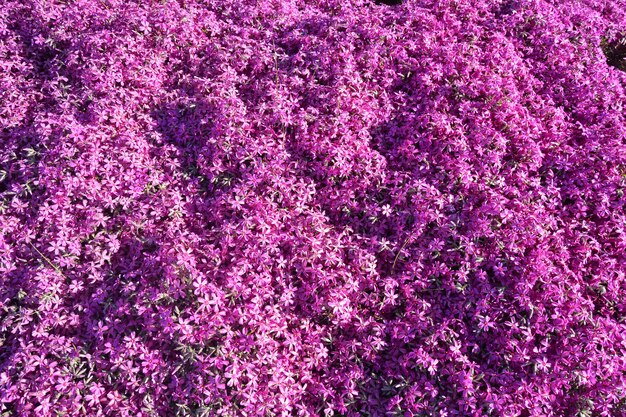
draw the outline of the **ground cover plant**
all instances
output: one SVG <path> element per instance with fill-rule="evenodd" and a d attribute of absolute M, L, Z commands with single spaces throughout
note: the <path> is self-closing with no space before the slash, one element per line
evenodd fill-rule
<path fill-rule="evenodd" d="M 626 4 L 622 1 L 472 0 L 240 0 L 236 1 L 2 0 L 0 4 L 0 415 L 5 416 L 621 416 L 626 415 L 626 126 L 624 114 Z"/>

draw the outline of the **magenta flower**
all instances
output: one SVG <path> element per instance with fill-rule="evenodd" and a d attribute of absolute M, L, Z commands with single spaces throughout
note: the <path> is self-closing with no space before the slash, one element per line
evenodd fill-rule
<path fill-rule="evenodd" d="M 29 416 L 625 416 L 626 265 L 625 34 L 626 10 L 619 1 L 426 0 L 135 2 L 78 0 L 44 3 L 8 0 L 0 12 L 0 415 Z"/>

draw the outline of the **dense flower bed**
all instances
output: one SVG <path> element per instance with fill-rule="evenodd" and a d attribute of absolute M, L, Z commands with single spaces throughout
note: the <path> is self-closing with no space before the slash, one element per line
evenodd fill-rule
<path fill-rule="evenodd" d="M 396 6 L 368 0 L 188 0 L 138 1 L 100 0 L 8 1 L 0 7 L 0 410 L 1 416 L 621 416 L 626 414 L 626 124 L 624 114 L 623 32 L 626 28 L 625 2 L 596 0 L 408 0 Z"/>

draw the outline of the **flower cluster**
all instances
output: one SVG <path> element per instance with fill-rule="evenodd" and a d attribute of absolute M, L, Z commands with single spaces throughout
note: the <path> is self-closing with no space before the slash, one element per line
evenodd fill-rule
<path fill-rule="evenodd" d="M 382 416 L 624 416 L 626 411 L 626 145 L 624 49 L 626 8 L 621 0 L 162 0 L 7 0 L 0 7 L 0 416 Z"/>

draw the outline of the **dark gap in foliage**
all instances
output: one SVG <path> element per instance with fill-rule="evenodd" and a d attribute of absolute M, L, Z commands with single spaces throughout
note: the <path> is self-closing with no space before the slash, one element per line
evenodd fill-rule
<path fill-rule="evenodd" d="M 393 6 L 402 4 L 402 0 L 375 0 L 375 4 L 380 5 L 382 5 Z"/>
<path fill-rule="evenodd" d="M 602 40 L 601 47 L 605 56 L 607 60 L 608 65 L 613 67 L 622 71 L 626 71 L 626 37 L 622 37 L 622 38 L 616 41 L 608 41 L 606 38 Z"/>
<path fill-rule="evenodd" d="M 517 1 L 511 0 L 503 3 L 500 8 L 496 14 L 499 18 L 500 17 L 513 14 L 515 11 L 519 6 Z"/>
<path fill-rule="evenodd" d="M 302 47 L 300 40 L 291 38 L 287 39 L 281 40 L 275 44 L 285 52 L 288 56 L 294 56 L 299 52 Z"/>

